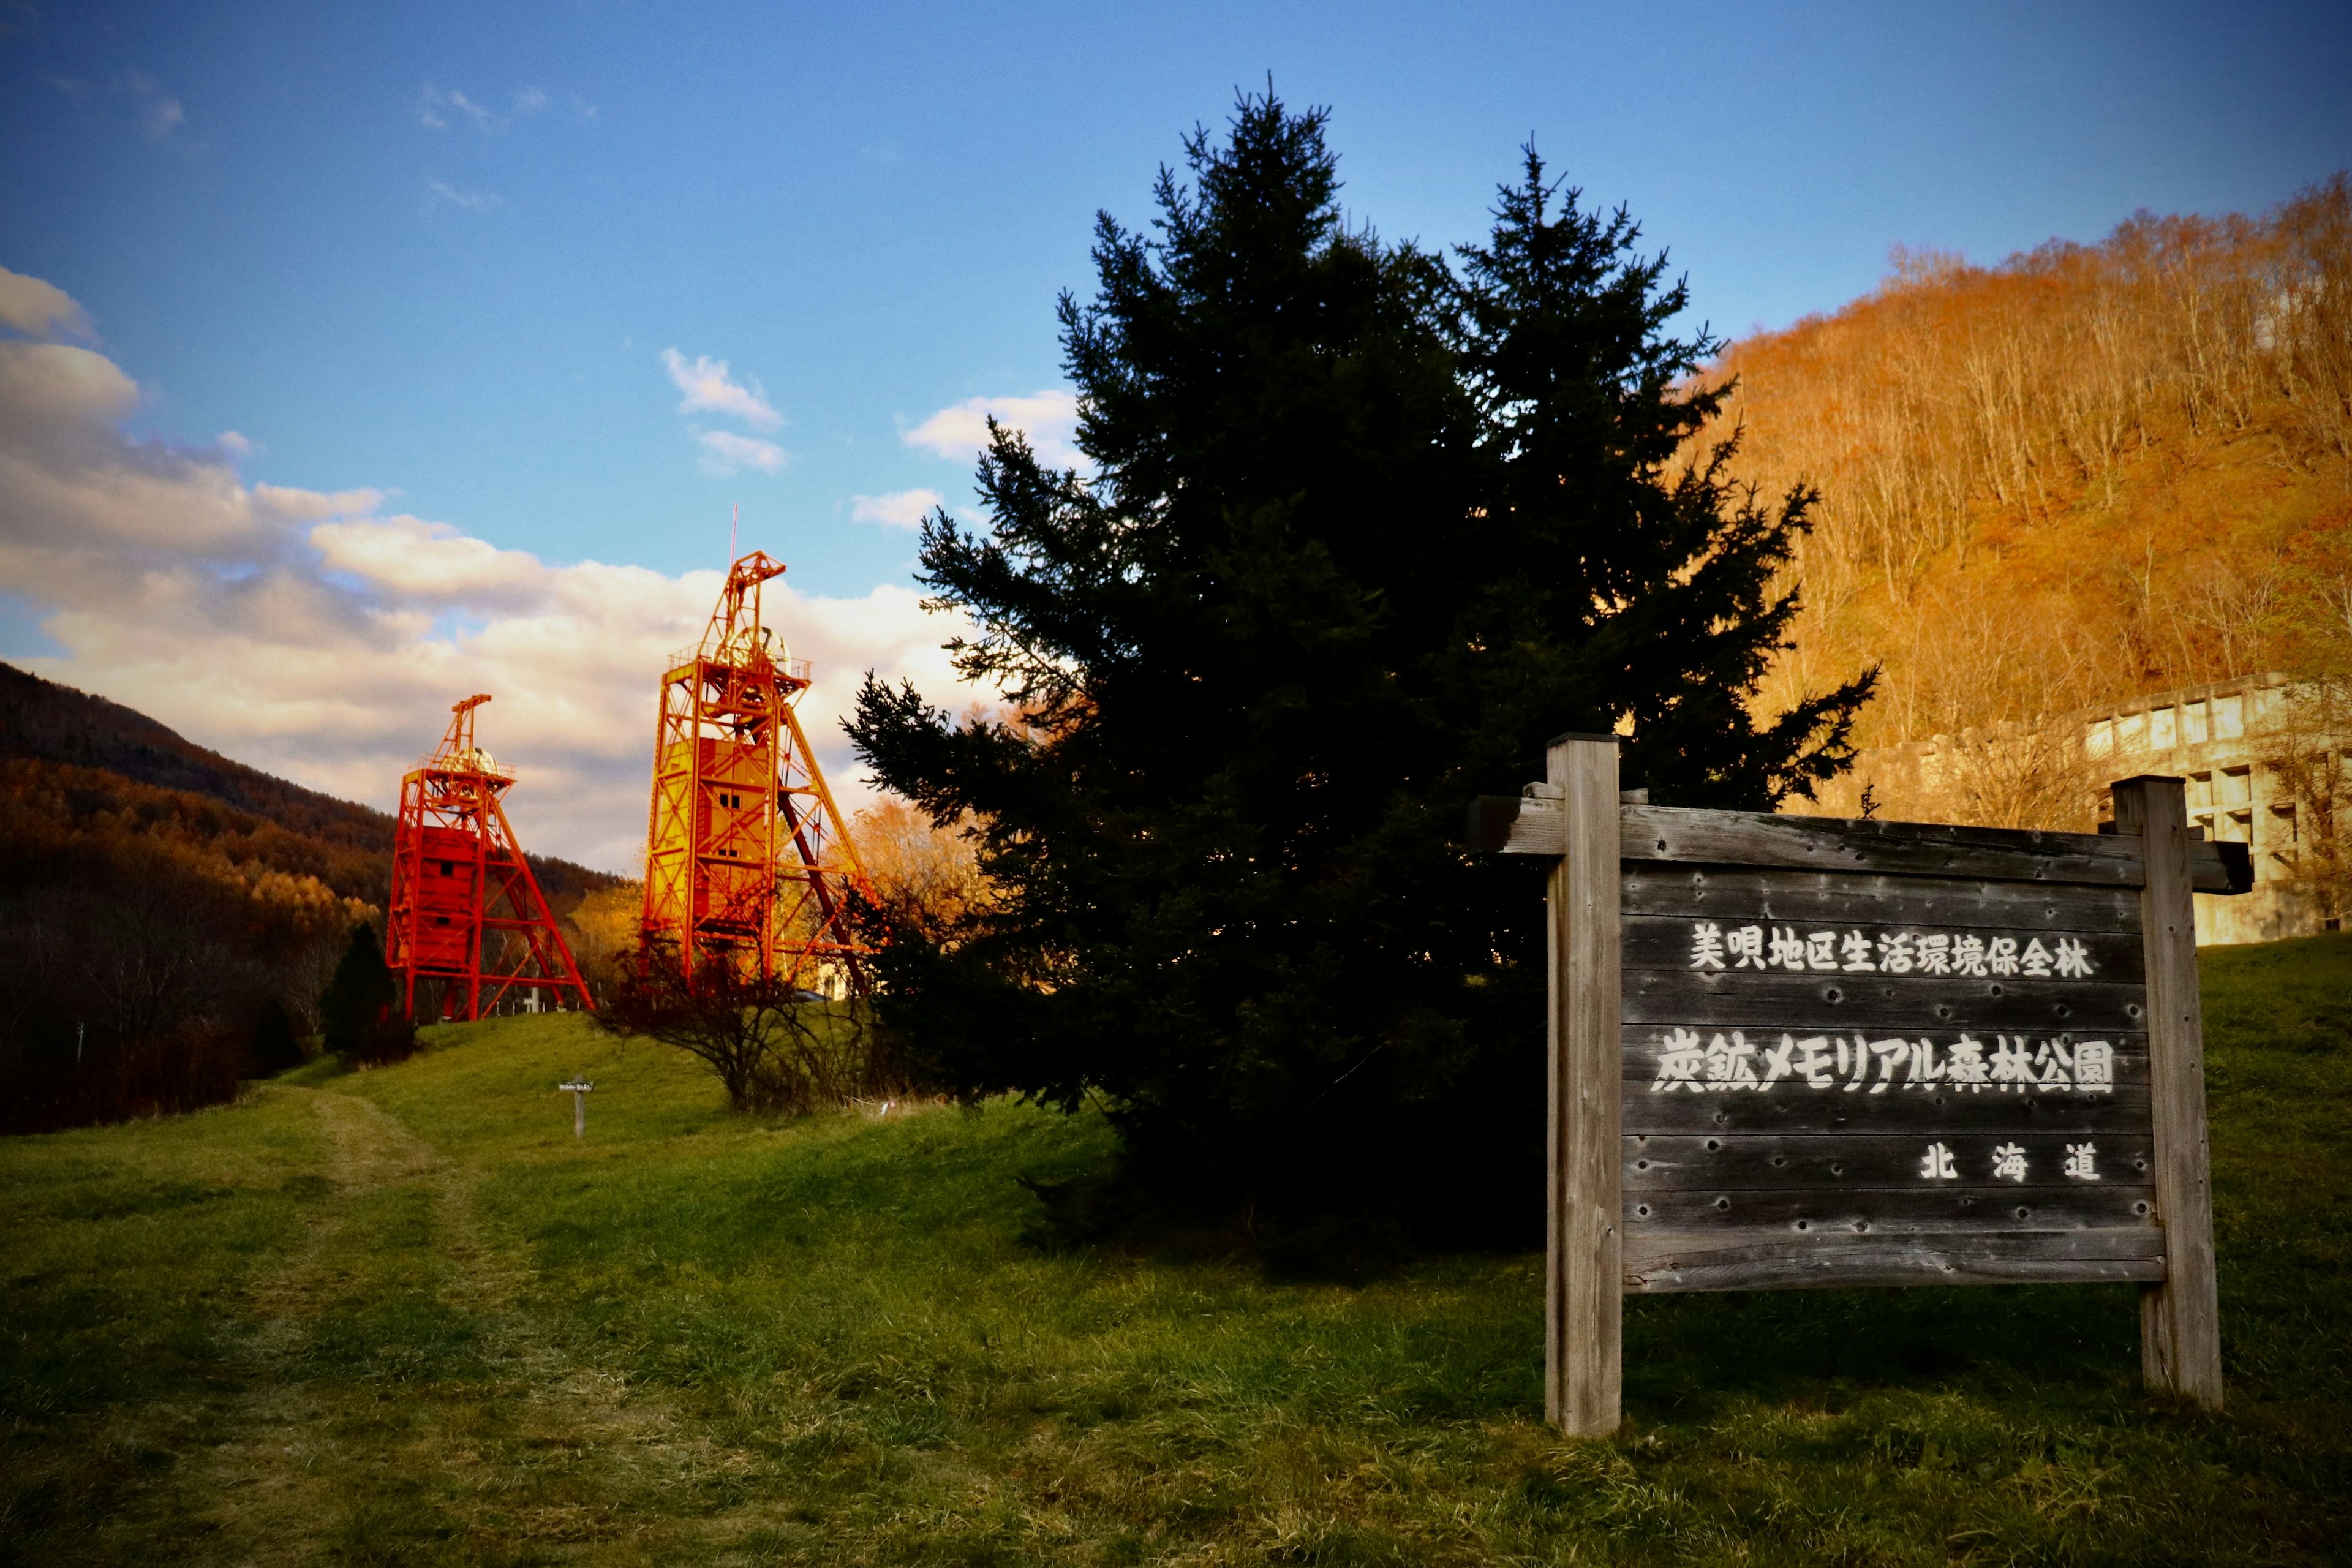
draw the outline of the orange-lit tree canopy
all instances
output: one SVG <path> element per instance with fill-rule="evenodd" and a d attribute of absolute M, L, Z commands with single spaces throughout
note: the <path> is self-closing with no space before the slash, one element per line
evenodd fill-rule
<path fill-rule="evenodd" d="M 647 941 L 676 944 L 686 968 L 720 957 L 742 969 L 824 990 L 864 989 L 862 952 L 849 924 L 848 897 L 867 886 L 852 842 L 793 710 L 811 680 L 806 662 L 791 660 L 782 638 L 761 619 L 761 586 L 785 571 L 784 564 L 757 551 L 735 562 L 701 643 L 674 658 L 660 688 L 642 928 Z"/>
<path fill-rule="evenodd" d="M 475 743 L 475 710 L 491 698 L 478 693 L 453 705 L 453 721 L 437 751 L 404 778 L 397 826 L 385 952 L 387 964 L 401 977 L 404 1005 L 410 1017 L 417 1016 L 419 983 L 426 984 L 431 1016 L 472 1020 L 495 1011 L 511 992 L 531 996 L 531 1004 L 591 1005 L 585 985 L 503 811 L 500 798 L 515 781 L 512 770 L 499 765 Z"/>

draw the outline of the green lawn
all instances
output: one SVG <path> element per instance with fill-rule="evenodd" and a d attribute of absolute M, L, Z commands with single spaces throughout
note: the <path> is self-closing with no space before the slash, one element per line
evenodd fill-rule
<path fill-rule="evenodd" d="M 2209 1418 L 2142 1395 L 2130 1288 L 1814 1292 L 1637 1300 L 1628 1309 L 1626 1434 L 1612 1443 L 1565 1443 L 1541 1426 L 1538 1272 L 1531 1257 L 1432 1258 L 1368 1288 L 1273 1281 L 1243 1258 L 1040 1251 L 1022 1239 L 1039 1210 L 1019 1182 L 1097 1169 L 1110 1150 L 1103 1126 L 1008 1104 L 762 1125 L 728 1116 L 715 1087 L 681 1058 L 552 1016 L 429 1031 L 430 1051 L 404 1066 L 341 1077 L 315 1065 L 231 1108 L 170 1121 L 0 1142 L 0 1559 L 16 1562 L 263 1563 L 2257 1563 L 2352 1560 L 2352 937 L 2206 955 L 2229 1412 Z M 555 1082 L 578 1070 L 596 1079 L 583 1146 Z"/>

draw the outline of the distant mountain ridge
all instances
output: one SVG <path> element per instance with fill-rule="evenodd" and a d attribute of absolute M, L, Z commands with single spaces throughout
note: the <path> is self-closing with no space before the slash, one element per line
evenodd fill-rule
<path fill-rule="evenodd" d="M 385 813 L 290 783 L 195 744 L 142 712 L 0 662 L 0 759 L 21 759 L 100 770 L 147 785 L 204 796 L 276 824 L 290 833 L 343 849 L 383 855 L 389 864 L 394 821 Z M 565 860 L 534 854 L 528 857 L 547 897 L 569 904 L 580 896 L 615 885 L 622 879 Z"/>

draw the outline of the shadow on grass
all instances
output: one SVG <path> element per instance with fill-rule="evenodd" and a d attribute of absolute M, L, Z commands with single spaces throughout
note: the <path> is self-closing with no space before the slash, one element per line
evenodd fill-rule
<path fill-rule="evenodd" d="M 1094 1167 L 1056 1175 L 1024 1173 L 1015 1180 L 1037 1202 L 1037 1209 L 1018 1234 L 1022 1245 L 1046 1256 L 1068 1256 L 1100 1250 L 1158 1263 L 1184 1264 L 1216 1259 L 1254 1262 L 1269 1283 L 1363 1286 L 1400 1278 L 1423 1256 L 1407 1229 L 1392 1216 L 1370 1210 L 1286 1219 L 1205 1215 L 1121 1178 L 1114 1157 Z"/>
<path fill-rule="evenodd" d="M 2086 1285 L 1728 1292 L 1626 1299 L 1624 1370 L 1628 1415 L 1640 1421 L 1707 1421 L 1742 1401 L 1832 1410 L 1871 1392 L 1953 1392 L 1998 1400 L 2015 1394 L 2105 1404 L 2137 1388 L 2139 1339 L 2137 1286 Z M 1465 1264 L 1529 1258 L 1528 1250 L 1417 1248 L 1401 1226 L 1378 1215 L 1339 1215 L 1292 1225 L 1210 1225 L 1121 1182 L 1108 1159 L 1074 1173 L 1018 1178 L 1039 1206 L 1019 1237 L 1025 1247 L 1055 1257 L 1100 1252 L 1176 1267 L 1214 1258 L 1253 1265 L 1268 1283 L 1368 1287 Z M 1528 1353 L 1540 1363 L 1540 1300 L 1529 1292 Z"/>
<path fill-rule="evenodd" d="M 1705 1421 L 1732 1401 L 1810 1402 L 1828 1409 L 1867 1389 L 1961 1388 L 1991 1396 L 2031 1390 L 2042 1397 L 2106 1398 L 2135 1386 L 2138 1370 L 2138 1311 L 2136 1286 L 2090 1286 L 1734 1292 L 1628 1300 L 1625 1324 L 1625 1388 L 1630 1409 L 1650 1417 Z"/>

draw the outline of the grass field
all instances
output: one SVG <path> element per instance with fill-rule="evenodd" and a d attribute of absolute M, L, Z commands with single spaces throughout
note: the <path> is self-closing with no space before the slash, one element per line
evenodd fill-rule
<path fill-rule="evenodd" d="M 728 1116 L 712 1083 L 659 1047 L 603 1039 L 569 1016 L 433 1030 L 428 1053 L 400 1067 L 341 1077 L 316 1064 L 232 1107 L 180 1120 L 0 1142 L 0 1559 L 19 1563 L 2287 1563 L 2352 1559 L 2352 937 L 2206 955 L 2211 1097 L 2230 1409 L 2211 1418 L 2141 1394 L 2131 1288 L 1767 1293 L 1634 1300 L 1627 1323 L 1627 1432 L 1612 1443 L 1564 1443 L 1540 1424 L 1539 1274 L 1531 1257 L 1429 1258 L 1365 1288 L 1273 1280 L 1244 1258 L 1040 1250 L 1022 1239 L 1039 1210 L 1020 1182 L 1097 1169 L 1110 1150 L 1102 1124 L 1006 1104 L 761 1125 Z M 596 1079 L 584 1146 L 553 1083 L 577 1070 Z"/>

